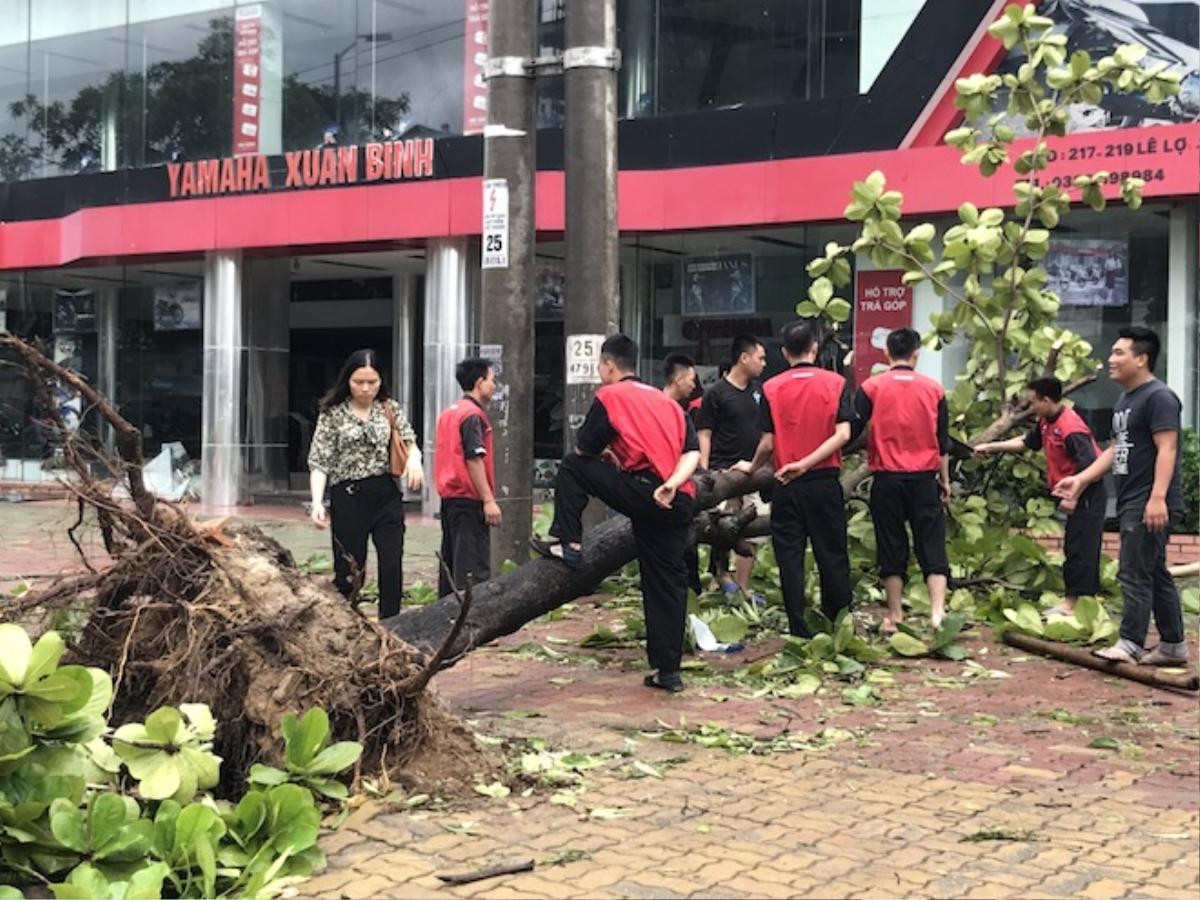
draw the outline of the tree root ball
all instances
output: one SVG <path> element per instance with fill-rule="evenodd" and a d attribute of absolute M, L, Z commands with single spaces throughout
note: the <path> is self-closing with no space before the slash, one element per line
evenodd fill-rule
<path fill-rule="evenodd" d="M 223 758 L 221 793 L 233 794 L 243 787 L 253 762 L 281 765 L 282 743 L 277 726 L 283 714 L 321 705 L 329 715 L 333 740 L 358 740 L 365 748 L 355 776 L 386 776 L 412 787 L 471 785 L 495 766 L 472 736 L 440 703 L 432 692 L 408 687 L 425 666 L 426 656 L 362 615 L 332 589 L 300 574 L 287 550 L 253 526 L 236 525 L 224 531 L 228 546 L 211 546 L 209 574 L 193 582 L 192 596 L 166 598 L 138 593 L 108 605 L 100 598 L 73 652 L 74 661 L 110 671 L 116 684 L 112 722 L 141 721 L 157 707 L 189 702 L 208 703 L 219 723 L 214 750 Z M 154 567 L 171 568 L 172 559 L 150 552 L 118 562 L 114 569 L 127 568 L 141 586 L 153 581 Z M 110 589 L 117 573 L 110 569 L 106 579 Z"/>

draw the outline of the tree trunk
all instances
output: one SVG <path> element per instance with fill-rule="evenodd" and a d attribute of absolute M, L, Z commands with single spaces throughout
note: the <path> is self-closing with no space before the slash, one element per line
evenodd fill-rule
<path fill-rule="evenodd" d="M 443 667 L 448 667 L 469 651 L 520 629 L 523 625 L 573 599 L 593 593 L 604 579 L 636 557 L 632 526 L 625 517 L 614 517 L 585 536 L 582 566 L 574 570 L 555 560 L 534 559 L 510 573 L 473 587 L 473 603 L 461 631 L 451 645 Z M 449 595 L 425 606 L 407 610 L 383 623 L 402 640 L 430 652 L 443 644 L 457 617 L 459 605 L 455 597 Z M 761 469 L 752 476 L 732 472 L 697 475 L 696 509 L 707 510 L 727 499 L 767 487 L 773 476 L 771 469 Z M 707 523 L 700 522 L 697 530 L 703 531 Z"/>

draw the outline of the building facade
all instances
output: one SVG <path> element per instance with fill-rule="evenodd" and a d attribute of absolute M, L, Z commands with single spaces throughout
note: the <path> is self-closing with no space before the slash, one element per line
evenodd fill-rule
<path fill-rule="evenodd" d="M 477 341 L 488 0 L 0 0 L 0 328 L 44 342 L 106 392 L 143 432 L 146 452 L 169 481 L 184 457 L 194 462 L 206 504 L 225 506 L 302 486 L 316 402 L 349 351 L 368 345 L 380 351 L 428 451 L 436 411 L 454 396 L 453 366 Z M 996 0 L 619 0 L 619 132 L 622 325 L 640 341 L 647 370 L 670 352 L 690 352 L 710 378 L 734 334 L 775 335 L 807 291 L 806 262 L 830 241 L 848 242 L 854 229 L 841 219 L 851 183 L 878 167 L 905 196 L 905 216 L 945 223 L 964 199 L 981 206 L 1009 204 L 1008 184 L 967 171 L 940 138 L 954 124 L 953 81 L 960 74 L 1016 66 L 985 33 L 1004 5 Z M 1200 197 L 1200 4 L 1194 0 L 1042 0 L 1041 9 L 1094 57 L 1135 41 L 1184 76 L 1181 95 L 1158 107 L 1121 98 L 1076 113 L 1048 176 L 1063 179 L 1102 168 L 1146 179 L 1144 207 L 1071 212 L 1056 232 L 1052 276 L 1065 301 L 1059 319 L 1103 351 L 1122 324 L 1147 324 L 1167 335 L 1162 373 L 1183 397 L 1190 425 L 1197 408 L 1197 204 Z M 562 453 L 563 271 L 562 85 L 547 78 L 538 82 L 538 260 L 535 454 L 552 460 Z M 45 402 L 9 367 L 0 370 L 0 481 L 53 480 L 61 463 Z M 529 0 L 543 54 L 562 49 L 563 0 Z M 1103 378 L 1075 399 L 1103 437 L 1115 391 Z M 921 329 L 943 301 L 919 286 L 900 315 Z M 922 362 L 949 384 L 963 357 L 954 346 Z M 895 284 L 859 260 L 856 297 Z M 53 398 L 64 419 L 94 427 L 77 397 Z M 870 319 L 859 303 L 851 330 L 866 336 L 897 318 Z"/>

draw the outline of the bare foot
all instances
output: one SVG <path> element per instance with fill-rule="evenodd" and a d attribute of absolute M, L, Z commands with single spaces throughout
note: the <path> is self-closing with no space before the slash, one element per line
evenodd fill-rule
<path fill-rule="evenodd" d="M 885 634 L 894 634 L 898 632 L 897 622 L 893 620 L 891 616 L 886 616 L 881 620 L 880 627 L 880 631 Z"/>
<path fill-rule="evenodd" d="M 940 626 L 946 613 L 942 612 L 940 613 L 931 613 L 931 625 L 933 630 L 936 631 Z"/>

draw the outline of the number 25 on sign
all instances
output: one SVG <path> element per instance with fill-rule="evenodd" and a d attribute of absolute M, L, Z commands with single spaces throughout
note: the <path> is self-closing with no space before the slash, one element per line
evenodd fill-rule
<path fill-rule="evenodd" d="M 482 269 L 508 268 L 509 264 L 508 242 L 509 222 L 509 195 L 507 179 L 488 179 L 483 181 L 483 206 L 482 233 L 483 243 L 481 265 Z"/>

